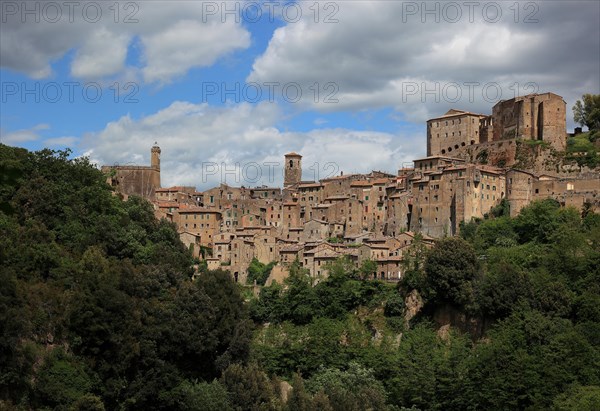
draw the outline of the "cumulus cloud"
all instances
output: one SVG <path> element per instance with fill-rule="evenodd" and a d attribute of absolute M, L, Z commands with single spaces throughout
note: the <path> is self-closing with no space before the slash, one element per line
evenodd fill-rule
<path fill-rule="evenodd" d="M 52 74 L 52 63 L 74 50 L 70 67 L 73 77 L 85 79 L 98 79 L 108 76 L 116 76 L 127 70 L 128 50 L 139 42 L 141 61 L 135 62 L 135 68 L 142 71 L 144 79 L 150 82 L 167 83 L 192 68 L 210 65 L 218 58 L 235 50 L 248 47 L 250 43 L 250 33 L 232 17 L 221 23 L 220 13 L 208 14 L 202 2 L 186 1 L 108 2 L 89 1 L 63 2 L 19 1 L 15 2 L 2 2 L 2 23 L 0 27 L 0 67 L 24 73 L 36 79 L 45 78 Z"/>
<path fill-rule="evenodd" d="M 4 144 L 11 145 L 17 145 L 22 144 L 27 142 L 36 141 L 40 139 L 40 131 L 46 130 L 51 127 L 47 124 L 39 124 L 29 129 L 24 129 L 12 131 L 7 131 L 0 128 L 0 142 Z"/>
<path fill-rule="evenodd" d="M 596 92 L 600 87 L 598 53 L 600 42 L 598 21 L 600 2 L 550 2 L 492 3 L 500 8 L 498 18 L 495 9 L 483 7 L 488 3 L 478 3 L 471 12 L 464 2 L 451 2 L 460 7 L 461 17 L 444 2 L 382 2 L 353 1 L 336 3 L 339 8 L 335 16 L 339 23 L 329 24 L 315 18 L 307 3 L 301 22 L 288 24 L 276 30 L 265 52 L 255 60 L 248 81 L 261 82 L 299 83 L 307 87 L 316 83 L 334 82 L 340 87 L 336 94 L 338 104 L 326 104 L 308 94 L 304 102 L 307 106 L 324 111 L 351 110 L 392 106 L 418 123 L 455 105 L 473 111 L 488 112 L 495 101 L 538 91 L 552 91 L 562 95 L 570 105 L 585 92 Z"/>
<path fill-rule="evenodd" d="M 308 180 L 323 178 L 341 172 L 367 172 L 373 169 L 384 170 L 394 173 L 398 167 L 424 153 L 424 140 L 414 145 L 414 135 L 395 135 L 388 133 L 352 130 L 341 128 L 322 129 L 305 132 L 287 132 L 279 130 L 275 125 L 281 113 L 276 104 L 267 103 L 252 105 L 245 103 L 224 108 L 178 101 L 155 113 L 139 119 L 124 116 L 108 124 L 101 132 L 87 134 L 80 145 L 86 153 L 97 164 L 149 164 L 151 147 L 156 140 L 161 147 L 162 185 L 194 185 L 201 189 L 205 189 L 225 181 L 233 185 L 282 185 L 283 157 L 286 152 L 295 151 L 303 154 L 304 178 Z M 415 152 L 406 149 L 415 145 L 423 149 Z"/>

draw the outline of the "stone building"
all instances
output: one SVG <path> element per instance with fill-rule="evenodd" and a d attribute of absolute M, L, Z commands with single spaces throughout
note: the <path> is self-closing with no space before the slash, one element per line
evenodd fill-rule
<path fill-rule="evenodd" d="M 287 188 L 299 185 L 301 181 L 302 175 L 302 167 L 301 163 L 302 155 L 292 152 L 285 155 L 284 182 L 284 188 Z"/>
<path fill-rule="evenodd" d="M 556 200 L 563 206 L 572 206 L 576 208 L 581 209 L 586 202 L 592 210 L 600 211 L 600 179 L 598 175 L 594 174 L 579 176 L 579 178 L 559 178 L 551 176 L 537 175 L 528 171 L 512 169 L 507 171 L 506 175 L 507 185 L 507 198 L 509 202 L 511 216 L 515 216 L 519 213 L 521 209 L 529 204 L 533 201 L 546 198 L 552 198 Z"/>
<path fill-rule="evenodd" d="M 395 176 L 377 170 L 366 174 L 342 174 L 316 181 L 302 181 L 301 155 L 293 152 L 285 155 L 284 187 L 232 187 L 224 183 L 200 193 L 193 187 L 160 188 L 160 148 L 153 146 L 151 167 L 103 168 L 112 184 L 122 193 L 155 196 L 155 214 L 176 223 L 183 242 L 200 258 L 205 258 L 210 265 L 228 270 L 236 281 L 246 282 L 248 265 L 255 258 L 264 263 L 277 262 L 282 276 L 296 258 L 316 281 L 327 276 L 327 264 L 344 255 L 357 266 L 368 259 L 376 263 L 375 279 L 397 281 L 403 277 L 404 260 L 414 253 L 412 245 L 418 237 L 421 245 L 432 247 L 434 239 L 458 234 L 461 223 L 482 217 L 506 198 L 513 216 L 534 200 L 554 197 L 562 206 L 588 207 L 600 211 L 600 176 L 596 171 L 567 176 L 547 174 L 528 166 L 514 166 L 518 157 L 523 165 L 523 147 L 560 152 L 565 146 L 566 113 L 564 100 L 551 92 L 526 96 L 500 102 L 493 107 L 491 116 L 453 109 L 427 122 L 427 157 L 414 160 L 413 167 L 399 169 Z M 202 247 L 212 248 L 212 258 L 200 253 Z M 126 175 L 127 170 L 135 172 L 132 176 Z"/>
<path fill-rule="evenodd" d="M 444 155 L 449 155 L 454 151 L 467 145 L 478 144 L 482 141 L 480 133 L 480 121 L 486 119 L 487 115 L 471 113 L 466 111 L 451 109 L 442 116 L 427 121 L 427 156 Z M 487 134 L 483 137 L 487 138 Z"/>
<path fill-rule="evenodd" d="M 470 161 L 508 167 L 516 163 L 517 150 L 517 141 L 536 141 L 543 142 L 556 151 L 563 151 L 566 147 L 567 136 L 566 127 L 566 104 L 562 97 L 552 93 L 542 93 L 517 97 L 499 102 L 493 106 L 491 115 L 475 114 L 459 110 L 450 110 L 443 116 L 427 120 L 427 156 L 443 155 L 463 158 Z"/>
<path fill-rule="evenodd" d="M 220 230 L 222 217 L 221 212 L 211 209 L 196 207 L 190 207 L 182 209 L 181 208 L 174 212 L 173 219 L 180 232 L 185 231 L 200 235 L 200 244 L 203 246 L 211 246 L 213 242 L 213 238 Z"/>
<path fill-rule="evenodd" d="M 561 151 L 566 148 L 566 103 L 561 96 L 551 93 L 533 94 L 498 102 L 492 109 L 493 133 L 493 141 L 505 140 L 514 138 L 543 141 L 548 143 L 557 150 Z"/>
<path fill-rule="evenodd" d="M 500 203 L 505 194 L 505 178 L 501 169 L 482 165 L 468 164 L 458 159 L 453 159 L 445 157 L 429 157 L 415 161 L 415 170 L 420 170 L 412 181 L 412 203 L 409 230 L 421 232 L 433 237 L 440 237 L 458 234 L 460 222 L 469 221 L 473 218 L 482 218 L 491 208 Z"/>
<path fill-rule="evenodd" d="M 116 189 L 114 190 L 126 196 L 131 195 L 135 195 L 143 197 L 151 201 L 155 200 L 155 191 L 161 187 L 160 172 L 160 158 L 161 150 L 156 143 L 151 149 L 151 166 L 119 165 L 109 166 L 105 165 L 101 167 L 101 171 L 107 176 L 107 183 Z"/>

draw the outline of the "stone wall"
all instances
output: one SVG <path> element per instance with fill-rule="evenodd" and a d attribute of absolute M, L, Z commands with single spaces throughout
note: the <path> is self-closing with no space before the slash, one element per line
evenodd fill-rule
<path fill-rule="evenodd" d="M 115 190 L 126 195 L 137 195 L 150 200 L 154 200 L 156 189 L 160 188 L 160 169 L 144 166 L 103 166 L 101 171 L 107 175 L 107 181 L 109 185 L 113 186 Z"/>

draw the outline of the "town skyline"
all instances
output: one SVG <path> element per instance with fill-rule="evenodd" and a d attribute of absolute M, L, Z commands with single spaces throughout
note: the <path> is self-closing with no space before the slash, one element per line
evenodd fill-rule
<path fill-rule="evenodd" d="M 30 149 L 71 147 L 75 156 L 87 155 L 98 164 L 148 163 L 147 147 L 155 141 L 171 149 L 163 165 L 164 185 L 199 183 L 202 161 L 229 165 L 278 161 L 285 152 L 296 151 L 320 166 L 330 161 L 346 172 L 365 172 L 376 167 L 390 171 L 425 154 L 425 120 L 455 108 L 483 114 L 497 101 L 536 92 L 553 91 L 564 97 L 569 109 L 583 93 L 600 91 L 600 62 L 592 51 L 599 49 L 597 17 L 600 11 L 597 1 L 505 3 L 433 2 L 424 9 L 419 2 L 352 2 L 274 3 L 272 11 L 264 3 L 249 2 L 183 2 L 82 2 L 72 9 L 61 3 L 51 6 L 36 1 L 18 2 L 4 1 L 2 6 L 0 46 L 2 87 L 0 141 Z M 568 114 L 567 129 L 572 130 L 575 124 Z"/>

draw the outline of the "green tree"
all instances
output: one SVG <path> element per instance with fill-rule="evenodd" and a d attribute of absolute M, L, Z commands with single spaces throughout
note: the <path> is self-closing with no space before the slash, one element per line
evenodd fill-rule
<path fill-rule="evenodd" d="M 581 100 L 578 100 L 573 107 L 574 121 L 582 126 L 587 126 L 589 130 L 600 130 L 600 95 L 588 94 L 584 94 Z"/>
<path fill-rule="evenodd" d="M 479 265 L 474 250 L 470 244 L 459 238 L 446 238 L 437 242 L 427 255 L 424 268 L 426 276 L 427 286 L 424 294 L 433 301 L 442 302 L 447 302 L 459 305 L 466 305 L 473 302 L 474 295 L 474 281 L 478 275 Z"/>
<path fill-rule="evenodd" d="M 60 347 L 49 354 L 38 374 L 35 387 L 38 398 L 39 404 L 45 404 L 65 410 L 86 394 L 90 393 L 93 386 L 93 379 L 86 370 L 84 365 L 76 359 L 66 354 Z"/>
<path fill-rule="evenodd" d="M 248 268 L 247 284 L 253 284 L 255 280 L 258 285 L 264 285 L 270 274 L 272 269 L 276 264 L 276 262 L 271 262 L 268 264 L 264 264 L 258 261 L 256 257 L 252 259 L 252 260 Z"/>
<path fill-rule="evenodd" d="M 566 392 L 559 395 L 555 398 L 552 409 L 555 411 L 568 411 L 591 410 L 596 410 L 600 409 L 600 386 L 577 386 L 570 389 Z"/>
<path fill-rule="evenodd" d="M 322 369 L 309 380 L 308 384 L 310 391 L 316 393 L 321 391 L 326 394 L 329 399 L 332 409 L 336 411 L 383 410 L 387 410 L 386 399 L 386 393 L 383 384 L 374 377 L 373 371 L 365 368 L 355 362 L 351 362 L 346 370 L 342 370 L 334 368 L 326 368 Z"/>
<path fill-rule="evenodd" d="M 368 279 L 373 277 L 377 270 L 377 263 L 374 261 L 369 259 L 365 259 L 361 264 L 360 269 L 359 267 L 360 278 L 363 279 Z"/>
<path fill-rule="evenodd" d="M 275 390 L 266 374 L 256 364 L 252 363 L 247 366 L 233 364 L 226 369 L 220 379 L 221 384 L 223 384 L 229 393 L 230 402 L 234 410 L 273 410 L 277 409 L 278 401 L 275 395 Z"/>
<path fill-rule="evenodd" d="M 233 409 L 229 400 L 228 393 L 224 386 L 217 379 L 210 382 L 200 382 L 196 381 L 192 382 L 185 380 L 166 395 L 165 399 L 171 409 L 175 409 L 183 411 L 227 411 Z"/>

